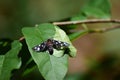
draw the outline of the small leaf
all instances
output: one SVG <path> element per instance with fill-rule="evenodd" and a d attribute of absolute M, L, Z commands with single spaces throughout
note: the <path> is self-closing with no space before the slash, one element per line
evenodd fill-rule
<path fill-rule="evenodd" d="M 16 69 L 20 68 L 21 64 L 21 60 L 18 58 L 18 54 L 20 50 L 22 45 L 17 41 L 14 41 L 12 44 L 12 49 L 4 55 L 0 55 L 0 80 L 10 80 L 11 75 L 11 71 L 14 69 Z"/>
<path fill-rule="evenodd" d="M 79 31 L 69 35 L 69 37 L 71 41 L 89 32 L 86 30 L 82 30 L 80 31 Z"/>
<path fill-rule="evenodd" d="M 51 24 L 47 23 L 46 24 L 42 24 L 37 26 L 38 27 L 28 28 L 23 28 L 22 31 L 25 37 L 29 50 L 33 59 L 37 65 L 41 73 L 46 80 L 63 80 L 63 79 L 66 74 L 68 67 L 68 56 L 66 53 L 65 55 L 58 58 L 57 56 L 53 55 L 51 55 L 47 52 L 36 52 L 32 50 L 33 47 L 45 41 L 50 38 L 53 38 L 59 40 L 65 41 L 69 41 L 65 33 L 64 34 L 63 30 L 61 34 L 61 30 L 55 26 Z M 57 53 L 63 54 L 63 52 L 61 49 L 60 52 L 57 50 L 55 51 L 54 49 L 54 55 L 55 53 L 59 54 Z M 70 48 L 71 50 L 71 47 Z"/>

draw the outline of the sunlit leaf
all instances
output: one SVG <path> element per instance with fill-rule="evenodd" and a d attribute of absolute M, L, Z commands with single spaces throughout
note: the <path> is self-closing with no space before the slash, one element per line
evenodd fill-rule
<path fill-rule="evenodd" d="M 64 32 L 55 26 L 51 24 L 45 23 L 47 24 L 43 24 L 36 26 L 38 27 L 27 28 L 23 28 L 23 30 L 22 30 L 26 40 L 29 50 L 33 59 L 37 65 L 41 73 L 46 80 L 63 80 L 64 77 L 67 71 L 68 65 L 68 55 L 66 54 L 62 55 L 58 55 L 59 54 L 63 54 L 64 52 L 63 50 L 57 51 L 59 50 L 54 50 L 54 51 L 53 55 L 51 55 L 47 52 L 36 52 L 32 50 L 33 47 L 45 41 L 50 38 L 52 38 L 62 41 L 68 42 L 68 43 L 70 42 L 68 38 Z M 70 49 L 71 51 L 71 46 Z M 56 53 L 57 55 L 55 55 Z"/>
<path fill-rule="evenodd" d="M 72 57 L 75 57 L 76 55 L 76 50 L 69 39 L 65 32 L 56 26 L 56 33 L 54 37 L 56 39 L 66 42 L 67 42 L 71 45 L 69 47 L 70 51 L 69 55 Z M 59 53 L 60 54 L 59 52 L 56 56 L 59 56 L 60 57 Z M 69 53 L 65 53 L 63 54 L 62 52 L 62 55 L 67 54 Z"/>

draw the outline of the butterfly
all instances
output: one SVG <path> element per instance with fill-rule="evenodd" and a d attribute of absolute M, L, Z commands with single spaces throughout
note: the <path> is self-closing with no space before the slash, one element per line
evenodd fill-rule
<path fill-rule="evenodd" d="M 45 41 L 38 45 L 32 48 L 33 50 L 37 52 L 41 52 L 48 51 L 50 55 L 52 55 L 54 51 L 54 49 L 61 50 L 68 48 L 70 44 L 66 42 L 59 41 L 52 39 L 47 39 L 49 40 Z"/>

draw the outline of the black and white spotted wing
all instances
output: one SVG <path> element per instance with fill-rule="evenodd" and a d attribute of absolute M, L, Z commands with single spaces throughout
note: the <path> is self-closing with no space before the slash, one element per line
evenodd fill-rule
<path fill-rule="evenodd" d="M 60 50 L 61 49 L 68 48 L 70 44 L 69 44 L 65 42 L 54 40 L 53 41 L 53 47 L 56 49 Z"/>
<path fill-rule="evenodd" d="M 69 44 L 65 42 L 55 40 L 51 39 L 48 39 L 48 40 L 32 48 L 34 51 L 38 52 L 42 52 L 47 51 L 52 55 L 54 51 L 52 50 L 54 49 L 61 50 L 67 48 L 68 48 Z"/>
<path fill-rule="evenodd" d="M 43 52 L 47 50 L 46 42 L 44 42 L 32 48 L 34 51 L 39 52 Z"/>

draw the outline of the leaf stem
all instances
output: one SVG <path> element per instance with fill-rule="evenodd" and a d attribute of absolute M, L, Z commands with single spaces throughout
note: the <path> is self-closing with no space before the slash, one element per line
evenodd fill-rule
<path fill-rule="evenodd" d="M 25 39 L 25 37 L 23 36 L 19 38 L 19 41 L 21 41 Z"/>

